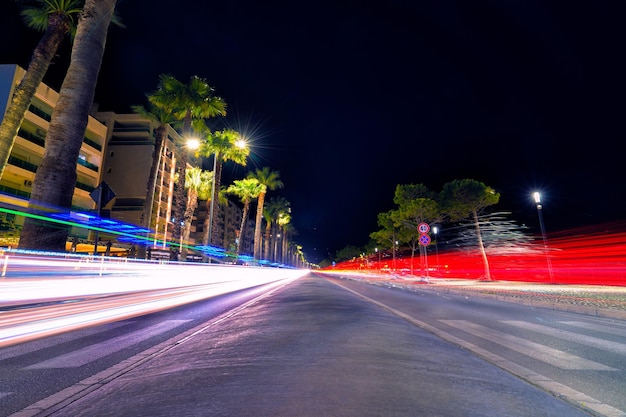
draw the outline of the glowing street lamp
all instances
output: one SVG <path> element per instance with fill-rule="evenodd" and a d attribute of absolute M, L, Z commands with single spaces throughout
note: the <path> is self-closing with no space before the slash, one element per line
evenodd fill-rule
<path fill-rule="evenodd" d="M 208 232 L 208 243 L 209 247 L 212 244 L 213 222 L 215 198 L 216 177 L 217 161 L 217 154 L 214 154 L 213 169 L 213 176 L 211 186 L 211 199 L 209 213 L 209 218 L 207 234 Z M 243 138 L 239 138 L 235 143 L 236 146 L 244 150 L 247 146 L 247 142 Z"/>
<path fill-rule="evenodd" d="M 437 270 L 439 273 L 439 266 L 438 247 L 438 239 L 437 237 L 439 230 L 438 226 L 433 226 L 432 228 L 433 234 L 435 235 L 435 239 L 436 256 Z"/>
<path fill-rule="evenodd" d="M 534 192 L 533 197 L 536 204 L 542 236 L 544 246 L 544 250 L 545 254 L 550 278 L 550 282 L 553 283 L 554 279 L 550 257 L 548 251 L 547 237 L 546 236 L 545 230 L 542 213 L 541 196 L 539 192 Z"/>
<path fill-rule="evenodd" d="M 190 150 L 195 150 L 199 148 L 200 146 L 200 141 L 199 139 L 194 137 L 191 137 L 186 140 L 186 147 Z"/>

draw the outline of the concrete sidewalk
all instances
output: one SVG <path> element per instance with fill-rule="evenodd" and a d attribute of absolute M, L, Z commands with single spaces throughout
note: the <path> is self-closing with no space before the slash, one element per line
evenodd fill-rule
<path fill-rule="evenodd" d="M 325 279 L 310 276 L 296 281 L 270 295 L 149 350 L 25 409 L 14 416 L 151 416 L 338 416 L 461 416 L 465 417 L 538 416 L 587 416 L 582 411 L 455 346 L 360 298 Z"/>

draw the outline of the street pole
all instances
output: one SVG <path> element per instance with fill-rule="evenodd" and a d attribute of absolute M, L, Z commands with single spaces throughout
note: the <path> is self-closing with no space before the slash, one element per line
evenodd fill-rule
<path fill-rule="evenodd" d="M 547 265 L 550 278 L 550 283 L 554 283 L 554 278 L 553 273 L 550 256 L 549 256 L 547 240 L 544 224 L 542 213 L 542 207 L 540 197 L 540 193 L 536 191 L 533 195 L 536 205 L 538 213 L 539 220 L 543 243 L 545 256 L 546 256 Z"/>
<path fill-rule="evenodd" d="M 211 246 L 212 242 L 212 235 L 213 219 L 215 199 L 216 174 L 217 160 L 217 154 L 218 153 L 214 154 L 213 173 L 212 183 L 211 190 L 211 200 L 209 213 L 208 234 L 208 246 Z M 210 256 L 209 261 L 210 263 Z"/>

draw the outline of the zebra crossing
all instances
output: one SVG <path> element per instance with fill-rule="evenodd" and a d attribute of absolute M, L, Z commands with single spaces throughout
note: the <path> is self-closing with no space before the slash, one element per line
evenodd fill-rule
<path fill-rule="evenodd" d="M 439 320 L 443 323 L 483 339 L 532 358 L 566 370 L 618 371 L 618 369 L 557 349 L 510 334 L 495 332 L 490 328 L 464 320 Z M 580 339 L 574 339 L 575 333 L 560 330 L 550 327 L 527 322 L 513 321 L 503 321 L 503 323 L 522 328 L 528 329 L 555 337 L 567 338 L 578 343 Z M 602 349 L 615 348 L 620 344 L 588 336 L 577 336 L 586 341 L 588 345 Z M 622 350 L 626 347 L 621 345 Z"/>
<path fill-rule="evenodd" d="M 62 355 L 28 366 L 23 369 L 45 369 L 74 368 L 82 366 L 99 359 L 104 356 L 119 351 L 156 335 L 172 329 L 191 320 L 168 320 L 146 328 L 137 335 L 132 333 L 110 339 L 105 342 L 90 346 Z"/>
<path fill-rule="evenodd" d="M 11 366 L 12 379 L 28 378 L 34 371 L 43 370 L 65 370 L 74 369 L 90 364 L 107 356 L 138 344 L 148 339 L 176 328 L 192 320 L 168 320 L 156 323 L 141 330 L 126 333 L 68 351 L 59 354 L 24 366 Z M 31 354 L 34 358 L 42 351 L 58 345 L 71 343 L 77 339 L 82 339 L 97 336 L 104 332 L 116 332 L 121 327 L 129 325 L 132 321 L 111 323 L 107 325 L 87 329 L 78 333 L 54 336 L 45 340 L 40 340 L 0 349 L 0 367 L 9 360 L 29 357 Z M 0 403 L 18 393 L 15 391 L 4 391 L 1 384 L 0 389 Z"/>

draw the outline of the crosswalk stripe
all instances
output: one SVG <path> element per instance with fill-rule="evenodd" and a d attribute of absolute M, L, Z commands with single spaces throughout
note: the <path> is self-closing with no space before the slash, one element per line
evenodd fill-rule
<path fill-rule="evenodd" d="M 0 360 L 8 359 L 30 353 L 46 348 L 65 343 L 76 338 L 77 336 L 71 333 L 68 333 L 49 337 L 45 339 L 41 339 L 18 345 L 0 349 Z M 107 324 L 106 326 L 93 327 L 87 330 L 86 336 L 91 336 L 133 323 L 130 321 L 124 321 Z M 84 337 L 85 333 L 77 337 Z"/>
<path fill-rule="evenodd" d="M 23 369 L 42 369 L 65 368 L 75 368 L 96 360 L 154 336 L 179 326 L 191 320 L 171 320 L 159 323 L 142 330 L 107 340 L 106 342 L 96 344 L 34 364 Z"/>
<path fill-rule="evenodd" d="M 13 392 L 0 392 L 0 398 L 2 398 L 13 394 Z"/>
<path fill-rule="evenodd" d="M 594 370 L 617 371 L 617 369 L 574 355 L 518 337 L 500 332 L 465 320 L 441 320 L 441 322 L 494 343 L 501 345 L 509 349 L 560 368 L 571 370 Z"/>
<path fill-rule="evenodd" d="M 560 339 L 578 343 L 588 346 L 616 353 L 622 355 L 626 355 L 626 344 L 605 340 L 598 338 L 584 335 L 564 330 L 529 322 L 519 321 L 503 321 L 503 323 L 520 328 L 543 334 L 546 334 Z"/>
<path fill-rule="evenodd" d="M 620 329 L 613 327 L 605 326 L 592 323 L 585 322 L 571 321 L 561 321 L 560 323 L 566 324 L 566 325 L 570 326 L 594 331 L 623 337 L 626 336 L 626 329 Z"/>

